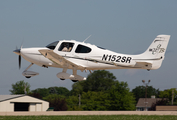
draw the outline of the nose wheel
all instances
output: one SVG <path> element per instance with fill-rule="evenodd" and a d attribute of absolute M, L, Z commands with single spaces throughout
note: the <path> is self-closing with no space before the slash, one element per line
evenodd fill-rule
<path fill-rule="evenodd" d="M 26 77 L 26 78 L 30 78 L 34 76 L 39 75 L 39 73 L 31 71 L 26 71 L 34 64 L 32 63 L 23 71 L 22 75 Z"/>

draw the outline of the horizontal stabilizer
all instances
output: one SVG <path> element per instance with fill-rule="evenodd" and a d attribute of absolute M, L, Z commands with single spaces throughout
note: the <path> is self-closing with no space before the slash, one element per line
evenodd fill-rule
<path fill-rule="evenodd" d="M 136 62 L 136 66 L 135 64 L 136 67 L 141 67 L 149 69 L 153 68 L 152 67 L 152 62 L 147 62 L 143 61 L 141 62 Z"/>

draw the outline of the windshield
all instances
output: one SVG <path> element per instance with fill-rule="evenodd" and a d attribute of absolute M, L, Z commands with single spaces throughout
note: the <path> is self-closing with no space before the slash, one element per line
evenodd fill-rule
<path fill-rule="evenodd" d="M 59 42 L 60 41 L 55 41 L 57 42 L 54 42 L 46 46 L 48 48 L 54 50 L 57 45 Z"/>

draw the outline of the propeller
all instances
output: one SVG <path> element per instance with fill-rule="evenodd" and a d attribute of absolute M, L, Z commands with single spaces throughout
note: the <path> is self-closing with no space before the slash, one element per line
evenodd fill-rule
<path fill-rule="evenodd" d="M 18 59 L 19 63 L 19 70 L 21 67 L 21 51 L 22 45 L 20 49 L 19 50 L 16 46 L 16 50 L 12 51 L 16 54 L 19 55 L 19 61 Z"/>
<path fill-rule="evenodd" d="M 21 55 L 19 55 L 19 70 L 21 67 Z"/>

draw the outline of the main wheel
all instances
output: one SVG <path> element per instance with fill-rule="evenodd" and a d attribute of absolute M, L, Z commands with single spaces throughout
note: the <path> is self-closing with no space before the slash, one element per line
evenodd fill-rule
<path fill-rule="evenodd" d="M 79 80 L 72 80 L 73 82 L 77 82 Z"/>
<path fill-rule="evenodd" d="M 60 80 L 66 80 L 61 78 L 60 78 Z"/>
<path fill-rule="evenodd" d="M 29 79 L 30 78 L 32 77 L 30 76 L 24 76 Z"/>

